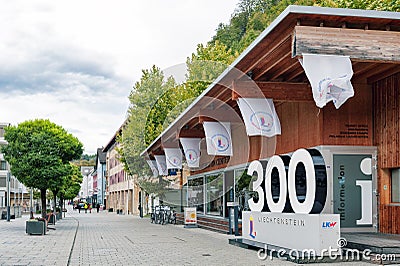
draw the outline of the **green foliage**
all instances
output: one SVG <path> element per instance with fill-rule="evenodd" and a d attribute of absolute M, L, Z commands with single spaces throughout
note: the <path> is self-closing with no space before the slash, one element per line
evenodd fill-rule
<path fill-rule="evenodd" d="M 73 199 L 77 196 L 80 190 L 81 184 L 83 180 L 83 178 L 82 174 L 80 170 L 80 167 L 73 164 L 71 164 L 71 167 L 70 172 L 68 176 L 65 176 L 64 183 L 59 192 L 59 194 L 60 198 L 72 200 Z"/>
<path fill-rule="evenodd" d="M 193 96 L 196 97 L 202 93 L 235 59 L 238 55 L 237 53 L 233 53 L 225 44 L 217 40 L 217 41 L 210 43 L 205 46 L 202 44 L 197 45 L 196 53 L 192 53 L 191 57 L 187 59 L 186 64 L 188 68 L 188 71 L 186 83 L 186 87 L 191 91 Z"/>
<path fill-rule="evenodd" d="M 10 126 L 5 128 L 5 139 L 9 144 L 2 149 L 6 160 L 10 163 L 12 172 L 25 186 L 41 189 L 46 189 L 52 186 L 56 186 L 68 170 L 69 161 L 80 157 L 82 153 L 82 143 L 60 126 L 50 122 L 49 120 L 38 120 L 28 121 L 22 123 L 17 126 Z"/>
<path fill-rule="evenodd" d="M 162 198 L 168 190 L 167 188 L 166 190 L 167 183 L 165 180 L 161 179 L 160 179 L 156 181 L 154 180 L 152 181 L 141 178 L 138 181 L 140 187 L 149 194 L 151 194 L 155 196 L 158 196 Z"/>
<path fill-rule="evenodd" d="M 75 137 L 59 126 L 47 120 L 38 119 L 24 122 L 16 126 L 10 126 L 5 128 L 5 139 L 9 144 L 1 149 L 5 158 L 11 166 L 11 171 L 18 180 L 28 187 L 36 188 L 41 191 L 42 206 L 46 204 L 46 190 L 50 188 L 55 193 L 59 187 L 64 186 L 64 178 L 69 175 L 71 169 L 69 162 L 80 157 L 82 153 L 83 147 L 82 143 Z M 45 215 L 44 210 L 41 214 Z"/>

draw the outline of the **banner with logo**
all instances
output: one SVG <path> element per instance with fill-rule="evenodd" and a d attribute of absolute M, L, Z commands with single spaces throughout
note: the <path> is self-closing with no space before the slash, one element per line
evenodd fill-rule
<path fill-rule="evenodd" d="M 166 162 L 166 156 L 164 155 L 156 155 L 153 157 L 155 157 L 157 165 L 157 167 L 159 175 L 165 176 L 169 174 L 168 173 Z"/>
<path fill-rule="evenodd" d="M 238 105 L 242 115 L 245 124 L 246 130 L 248 136 L 256 136 L 260 135 L 268 137 L 272 137 L 281 134 L 281 127 L 279 119 L 274 107 L 273 101 L 272 99 L 258 98 L 238 98 Z"/>
<path fill-rule="evenodd" d="M 233 156 L 231 134 L 230 122 L 204 122 L 203 125 L 206 137 L 207 149 L 207 153 L 210 155 Z"/>
<path fill-rule="evenodd" d="M 153 177 L 157 177 L 158 175 L 158 173 L 157 164 L 155 160 L 146 160 L 146 161 L 150 168 L 153 174 Z"/>
<path fill-rule="evenodd" d="M 181 148 L 164 148 L 164 153 L 165 151 L 167 169 L 181 169 L 182 167 L 182 153 L 180 149 Z"/>
<path fill-rule="evenodd" d="M 332 101 L 337 109 L 350 97 L 354 96 L 354 91 L 350 80 L 351 80 L 353 73 L 351 62 L 349 56 L 325 55 L 307 54 L 303 54 L 303 59 L 300 61 L 310 82 L 312 88 L 314 101 L 319 108 L 324 107 L 328 102 Z"/>
<path fill-rule="evenodd" d="M 180 138 L 180 141 L 182 145 L 188 167 L 195 168 L 199 167 L 200 157 L 200 146 L 201 138 Z"/>

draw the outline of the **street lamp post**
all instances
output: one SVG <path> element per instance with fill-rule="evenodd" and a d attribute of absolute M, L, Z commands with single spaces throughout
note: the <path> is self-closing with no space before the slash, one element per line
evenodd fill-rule
<path fill-rule="evenodd" d="M 8 170 L 7 175 L 7 222 L 10 222 L 10 216 L 11 218 L 10 209 L 10 173 Z"/>

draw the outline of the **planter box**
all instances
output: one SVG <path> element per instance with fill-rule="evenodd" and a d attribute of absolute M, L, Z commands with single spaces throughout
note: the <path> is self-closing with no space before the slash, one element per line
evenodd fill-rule
<path fill-rule="evenodd" d="M 46 226 L 46 222 L 44 221 L 33 220 L 30 220 L 26 221 L 26 233 L 30 235 L 42 235 L 46 234 L 46 230 L 47 230 Z"/>
<path fill-rule="evenodd" d="M 49 218 L 49 214 L 47 215 L 46 216 L 47 221 L 48 219 L 48 224 L 50 224 L 54 225 L 55 223 L 55 216 L 53 215 L 52 214 Z"/>

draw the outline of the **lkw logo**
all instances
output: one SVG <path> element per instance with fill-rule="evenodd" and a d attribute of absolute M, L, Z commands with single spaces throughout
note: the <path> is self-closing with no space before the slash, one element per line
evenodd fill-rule
<path fill-rule="evenodd" d="M 178 166 L 181 162 L 181 161 L 178 157 L 174 156 L 172 156 L 170 160 L 170 163 L 174 166 Z"/>
<path fill-rule="evenodd" d="M 336 227 L 334 226 L 338 223 L 336 222 L 323 222 L 322 224 L 322 228 L 331 228 Z"/>
<path fill-rule="evenodd" d="M 198 156 L 195 150 L 193 149 L 188 149 L 186 153 L 187 153 L 187 156 L 190 162 L 193 163 L 197 161 L 198 160 Z"/>
<path fill-rule="evenodd" d="M 228 150 L 229 146 L 229 141 L 227 137 L 221 134 L 217 134 L 212 137 L 212 142 L 215 149 L 219 152 L 223 152 L 227 150 Z"/>
<path fill-rule="evenodd" d="M 253 126 L 259 130 L 265 131 L 267 132 L 271 131 L 271 130 L 273 126 L 273 117 L 269 114 L 265 112 L 256 112 L 251 115 L 250 120 Z"/>

